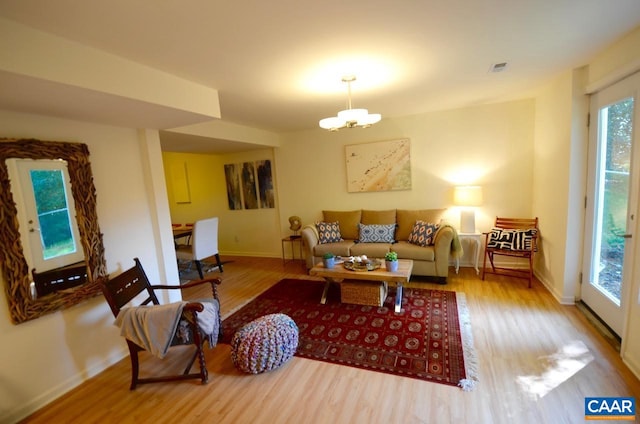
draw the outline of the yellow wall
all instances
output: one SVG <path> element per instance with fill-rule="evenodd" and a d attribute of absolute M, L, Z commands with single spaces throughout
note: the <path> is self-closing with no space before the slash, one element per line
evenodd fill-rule
<path fill-rule="evenodd" d="M 279 191 L 275 169 L 273 152 L 270 148 L 241 153 L 221 155 L 164 152 L 163 156 L 172 222 L 182 224 L 213 216 L 219 216 L 219 248 L 221 255 L 235 255 L 277 257 L 281 255 L 280 234 L 278 215 L 277 195 Z M 228 206 L 224 169 L 224 165 L 267 159 L 272 161 L 273 178 L 276 189 L 276 208 L 245 210 L 230 210 Z M 186 162 L 191 198 L 191 203 L 177 203 L 175 198 L 171 170 L 176 163 L 179 167 Z"/>

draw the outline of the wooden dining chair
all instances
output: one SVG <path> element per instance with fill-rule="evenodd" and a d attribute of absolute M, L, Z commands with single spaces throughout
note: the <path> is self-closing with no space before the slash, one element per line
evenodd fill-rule
<path fill-rule="evenodd" d="M 499 274 L 528 279 L 530 289 L 533 279 L 533 263 L 534 255 L 537 251 L 538 223 L 538 218 L 512 218 L 496 217 L 494 228 L 489 232 L 485 232 L 485 252 L 483 266 L 482 280 L 485 280 L 485 274 Z M 497 267 L 494 261 L 496 255 L 513 258 L 522 258 L 528 260 L 527 269 L 518 268 L 515 265 L 510 267 L 505 264 Z M 491 271 L 486 268 L 487 257 L 490 261 Z"/>
<path fill-rule="evenodd" d="M 191 234 L 189 234 L 186 238 L 186 244 L 189 245 L 192 243 L 192 239 L 194 226 L 194 223 L 185 223 L 185 226 L 186 228 L 191 230 Z"/>
<path fill-rule="evenodd" d="M 134 390 L 138 384 L 173 381 L 191 379 L 200 379 L 203 385 L 208 382 L 208 376 L 203 349 L 205 342 L 209 343 L 212 348 L 222 336 L 222 321 L 220 311 L 220 304 L 217 287 L 222 281 L 218 278 L 211 278 L 187 283 L 179 286 L 171 285 L 151 285 L 138 258 L 134 258 L 135 265 L 117 276 L 109 279 L 103 283 L 102 290 L 105 298 L 117 321 L 119 314 L 124 314 L 123 310 L 128 306 L 132 309 L 139 307 L 146 308 L 141 311 L 145 317 L 139 321 L 142 329 L 150 328 L 145 321 L 153 311 L 148 308 L 159 308 L 172 305 L 160 305 L 155 290 L 183 290 L 205 284 L 210 284 L 213 298 L 194 302 L 188 302 L 182 306 L 181 315 L 169 343 L 171 347 L 178 345 L 194 345 L 195 351 L 182 374 L 140 378 L 138 352 L 149 350 L 127 338 L 126 341 L 129 349 L 131 364 L 131 381 L 130 390 Z M 206 324 L 213 331 L 205 335 L 199 324 L 199 315 L 212 315 L 211 321 Z M 147 297 L 143 300 L 132 304 L 132 300 L 142 293 Z M 199 361 L 199 372 L 190 372 L 196 359 Z M 206 307 L 209 314 L 204 313 Z"/>

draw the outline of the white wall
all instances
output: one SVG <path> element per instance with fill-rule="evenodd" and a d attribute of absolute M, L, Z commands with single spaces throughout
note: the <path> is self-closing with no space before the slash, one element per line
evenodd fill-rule
<path fill-rule="evenodd" d="M 628 33 L 616 42 L 604 49 L 591 60 L 588 67 L 589 70 L 587 83 L 589 87 L 599 84 L 608 83 L 612 83 L 626 74 L 637 71 L 640 63 L 640 27 L 638 27 Z"/>
<path fill-rule="evenodd" d="M 12 80 L 17 84 L 24 83 L 23 77 L 29 78 L 29 84 L 39 86 L 42 91 L 42 110 L 54 111 L 58 116 L 75 116 L 63 114 L 76 106 L 72 100 L 79 98 L 89 101 L 84 95 L 90 93 L 91 102 L 84 105 L 83 118 L 94 116 L 93 106 L 106 102 L 114 102 L 130 113 L 124 115 L 106 113 L 104 108 L 100 110 L 102 122 L 145 122 L 149 125 L 177 125 L 176 122 L 201 122 L 204 116 L 220 118 L 220 108 L 217 90 L 97 49 L 5 19 L 0 16 L 0 70 L 18 78 Z M 52 107 L 46 99 L 63 86 L 67 95 L 67 101 Z M 138 120 L 131 120 L 125 115 L 135 115 Z"/>
<path fill-rule="evenodd" d="M 536 112 L 534 153 L 533 212 L 539 217 L 541 234 L 541 248 L 536 261 L 536 271 L 540 279 L 561 303 L 573 304 L 577 293 L 580 268 L 584 210 L 582 206 L 585 192 L 586 164 L 586 148 L 588 100 L 584 94 L 584 70 L 575 72 L 566 71 L 550 81 L 540 89 L 536 101 Z"/>
<path fill-rule="evenodd" d="M 535 102 L 531 99 L 396 118 L 388 118 L 368 129 L 345 130 L 335 133 L 319 129 L 283 134 L 281 147 L 227 155 L 163 153 L 172 221 L 183 224 L 213 214 L 221 217 L 220 239 L 220 254 L 230 254 L 277 257 L 281 255 L 280 238 L 290 234 L 288 216 L 299 215 L 305 225 L 320 219 L 322 209 L 392 209 L 449 208 L 448 217 L 456 227 L 459 222 L 459 210 L 451 205 L 453 185 L 475 183 L 483 185 L 485 204 L 477 210 L 477 230 L 482 231 L 491 228 L 496 215 L 509 216 L 530 216 L 532 212 L 534 112 Z M 369 193 L 348 193 L 346 187 L 345 145 L 395 139 L 409 138 L 411 142 L 412 190 Z M 277 201 L 275 209 L 230 211 L 227 204 L 223 164 L 272 158 Z M 170 174 L 170 163 L 187 163 L 192 202 L 188 204 L 177 204 L 174 199 Z M 465 245 L 466 253 L 460 264 L 470 265 L 473 246 Z"/>
<path fill-rule="evenodd" d="M 100 228 L 103 233 L 108 273 L 116 273 L 133 265 L 133 256 L 140 258 L 150 278 L 155 281 L 162 275 L 168 275 L 177 282 L 177 270 L 174 262 L 165 268 L 158 252 L 163 243 L 158 240 L 159 231 L 154 226 L 153 216 L 162 216 L 163 204 L 168 218 L 166 192 L 149 186 L 149 169 L 145 170 L 142 164 L 151 151 L 159 151 L 159 140 L 143 140 L 136 130 L 0 111 L 0 137 L 82 142 L 88 144 L 97 196 L 97 209 Z M 11 422 L 37 409 L 125 356 L 126 345 L 113 324 L 113 317 L 104 299 L 100 296 L 66 310 L 53 313 L 19 325 L 11 325 L 4 289 L 0 294 L 0 364 L 0 422 Z M 171 244 L 170 231 L 168 227 L 165 235 Z"/>
<path fill-rule="evenodd" d="M 456 227 L 459 223 L 459 210 L 452 206 L 452 189 L 455 184 L 480 184 L 484 189 L 484 204 L 477 210 L 476 226 L 479 231 L 490 229 L 496 216 L 529 216 L 531 211 L 533 167 L 532 162 L 534 127 L 534 101 L 530 99 L 397 118 L 387 117 L 371 128 L 344 130 L 334 133 L 320 129 L 283 135 L 282 147 L 275 150 L 281 226 L 288 233 L 288 216 L 299 215 L 305 225 L 321 219 L 321 211 L 325 209 L 347 210 L 358 209 L 395 209 L 450 208 L 447 216 Z M 397 139 L 410 138 L 411 144 L 412 190 L 366 193 L 348 193 L 346 187 L 345 145 Z M 461 263 L 469 264 L 470 259 L 466 253 Z M 463 246 L 469 253 L 471 246 Z"/>
<path fill-rule="evenodd" d="M 584 210 L 583 206 L 585 191 L 587 155 L 587 138 L 586 117 L 588 110 L 587 90 L 601 89 L 640 68 L 640 28 L 637 28 L 597 55 L 586 68 L 562 73 L 540 89 L 536 99 L 534 197 L 533 210 L 540 215 L 543 238 L 543 262 L 537 267 L 545 283 L 556 297 L 568 303 L 575 297 L 579 297 L 578 279 L 582 264 Z M 636 236 L 636 257 L 633 262 L 632 288 L 629 292 L 630 304 L 625 321 L 625 331 L 622 335 L 621 356 L 636 376 L 640 376 L 640 336 L 634 329 L 640 317 L 640 244 Z M 640 234 L 640 228 L 635 228 L 635 235 Z"/>
<path fill-rule="evenodd" d="M 319 129 L 282 135 L 283 143 L 273 153 L 278 209 L 253 215 L 252 211 L 225 211 L 224 174 L 220 165 L 247 160 L 255 153 L 216 157 L 211 161 L 211 182 L 219 202 L 210 209 L 223 215 L 231 232 L 248 231 L 238 236 L 242 244 L 247 237 L 255 244 L 228 247 L 230 252 L 278 256 L 280 249 L 279 237 L 289 234 L 287 217 L 299 214 L 305 224 L 320 219 L 322 209 L 438 208 L 451 206 L 452 186 L 462 183 L 477 183 L 484 187 L 485 203 L 477 212 L 478 230 L 490 229 L 495 215 L 527 216 L 532 214 L 541 216 L 544 255 L 537 271 L 560 299 L 573 291 L 569 281 L 577 260 L 566 238 L 575 213 L 576 195 L 571 183 L 580 175 L 579 122 L 580 99 L 577 90 L 581 76 L 565 72 L 543 87 L 539 98 L 444 111 L 399 118 L 387 117 L 371 128 L 330 133 Z M 85 142 L 89 146 L 98 198 L 98 214 L 104 238 L 108 271 L 113 274 L 129 266 L 134 255 L 140 257 L 151 279 L 167 276 L 171 283 L 178 275 L 167 251 L 171 252 L 168 199 L 158 180 L 163 178 L 157 133 L 0 111 L 0 137 L 29 137 L 52 140 Z M 126 346 L 111 323 L 113 318 L 101 297 L 17 326 L 10 324 L 4 291 L 0 295 L 0 335 L 2 342 L 0 376 L 0 422 L 11 421 L 36 409 L 122 357 Z M 344 145 L 410 137 L 413 185 L 409 191 L 347 194 Z M 589 83 L 640 58 L 640 29 L 595 59 L 589 67 Z M 640 368 L 640 336 L 627 332 L 622 357 L 637 373 Z M 632 319 L 639 320 L 640 260 L 635 260 Z M 458 211 L 452 207 L 448 216 L 455 223 L 458 219 Z"/>
<path fill-rule="evenodd" d="M 631 69 L 640 69 L 640 27 L 628 34 L 616 43 L 599 54 L 589 65 L 589 83 L 590 87 L 606 81 L 611 81 L 611 76 L 620 77 Z M 630 300 L 625 321 L 625 328 L 622 340 L 621 355 L 624 361 L 640 379 L 640 333 L 636 330 L 640 317 L 640 225 L 636 219 L 636 227 L 633 231 L 635 243 L 635 256 L 632 266 L 632 286 L 628 292 Z M 635 122 L 635 131 L 639 129 L 640 122 Z M 640 215 L 640 211 L 636 211 L 636 216 Z M 640 106 L 636 103 L 635 108 Z"/>

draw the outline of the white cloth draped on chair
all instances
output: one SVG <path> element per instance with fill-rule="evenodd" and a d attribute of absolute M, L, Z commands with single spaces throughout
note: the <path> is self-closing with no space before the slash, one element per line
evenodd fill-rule
<path fill-rule="evenodd" d="M 181 318 L 183 307 L 189 302 L 183 301 L 160 305 L 148 305 L 123 308 L 116 318 L 115 323 L 121 330 L 121 336 L 135 343 L 159 358 L 165 358 Z M 196 302 L 201 302 L 204 308 L 197 316 L 198 326 L 209 342 L 210 347 L 214 347 L 217 343 L 218 331 L 217 325 L 218 303 L 215 299 L 201 299 Z"/>

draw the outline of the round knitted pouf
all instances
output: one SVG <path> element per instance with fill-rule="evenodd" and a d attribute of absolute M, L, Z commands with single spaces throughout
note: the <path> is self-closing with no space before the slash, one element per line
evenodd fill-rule
<path fill-rule="evenodd" d="M 242 327 L 234 334 L 231 344 L 231 357 L 236 368 L 247 373 L 256 374 L 276 369 L 289 360 L 295 354 L 298 344 L 298 327 L 290 317 L 284 314 L 270 314 L 256 319 Z"/>

